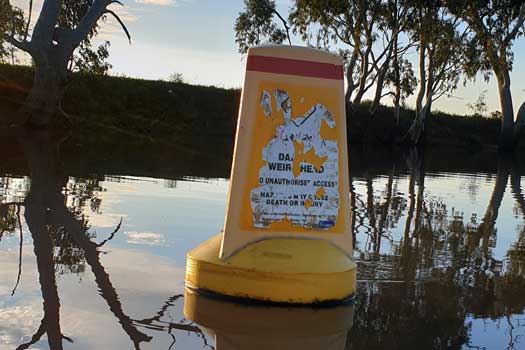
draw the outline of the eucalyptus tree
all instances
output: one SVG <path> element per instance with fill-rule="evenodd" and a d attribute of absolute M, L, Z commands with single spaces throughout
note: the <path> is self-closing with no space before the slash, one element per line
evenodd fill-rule
<path fill-rule="evenodd" d="M 499 149 L 507 152 L 514 148 L 519 138 L 525 119 L 525 102 L 521 105 L 515 117 L 512 99 L 510 73 L 513 67 L 514 55 L 512 49 L 513 43 L 525 34 L 525 2 L 521 0 L 455 0 L 449 2 L 448 6 L 454 14 L 461 18 L 468 27 L 473 31 L 473 36 L 469 46 L 469 59 L 466 72 L 472 77 L 481 72 L 488 81 L 492 70 L 497 81 L 501 112 L 501 129 L 499 139 Z"/>
<path fill-rule="evenodd" d="M 324 1 L 296 0 L 290 16 L 295 31 L 299 33 L 306 42 L 325 49 L 334 49 L 338 48 L 345 58 L 347 89 L 345 98 L 347 103 L 359 104 L 367 92 L 375 85 L 376 89 L 371 109 L 372 114 L 383 96 L 383 88 L 394 54 L 399 58 L 407 49 L 400 49 L 399 35 L 402 31 L 409 14 L 409 8 L 404 5 L 404 0 L 374 0 L 370 1 L 358 0 L 347 1 L 329 0 Z"/>
<path fill-rule="evenodd" d="M 23 12 L 18 8 L 11 6 L 8 0 L 0 0 L 0 62 L 3 62 L 13 57 L 14 47 L 8 41 L 4 39 L 7 36 L 13 36 L 22 34 L 24 30 L 24 25 Z"/>
<path fill-rule="evenodd" d="M 56 110 L 67 79 L 68 68 L 72 67 L 70 61 L 76 62 L 77 67 L 82 67 L 85 62 L 86 55 L 81 55 L 81 60 L 75 55 L 76 49 L 81 54 L 87 50 L 91 50 L 89 41 L 97 32 L 99 20 L 108 15 L 113 16 L 121 25 L 130 40 L 130 35 L 123 22 L 114 11 L 107 7 L 112 4 L 122 5 L 121 1 L 111 0 L 44 0 L 39 16 L 33 28 L 29 32 L 31 16 L 29 14 L 26 28 L 24 33 L 3 33 L 3 39 L 18 49 L 27 53 L 31 56 L 35 71 L 33 86 L 27 98 L 25 106 L 22 111 L 22 123 L 38 126 L 45 126 L 49 124 Z"/>
<path fill-rule="evenodd" d="M 432 103 L 444 95 L 450 95 L 457 87 L 462 77 L 466 60 L 466 53 L 467 41 L 470 31 L 462 25 L 461 21 L 452 15 L 442 1 L 416 0 L 414 4 L 416 16 L 411 34 L 418 39 L 418 63 L 419 67 L 418 74 L 418 90 L 416 98 L 416 115 L 404 139 L 410 144 L 419 144 L 425 131 L 426 121 L 431 109 Z"/>
<path fill-rule="evenodd" d="M 275 0 L 244 0 L 244 11 L 240 13 L 235 26 L 237 44 L 241 53 L 246 52 L 249 46 L 265 42 L 282 43 L 288 38 L 291 31 L 299 35 L 308 44 L 325 50 L 338 51 L 345 59 L 347 89 L 345 99 L 348 105 L 359 104 L 367 92 L 375 86 L 370 112 L 374 113 L 381 99 L 390 94 L 400 96 L 404 93 L 409 94 L 411 90 L 402 91 L 407 85 L 401 83 L 403 78 L 389 79 L 392 61 L 399 63 L 411 44 L 402 42 L 400 35 L 405 28 L 411 10 L 406 6 L 407 0 L 374 0 L 370 1 L 358 0 L 345 1 L 335 0 L 294 0 L 287 18 L 276 11 Z M 383 93 L 384 87 L 392 85 L 399 88 L 398 92 Z M 402 75 L 401 67 L 398 63 L 398 74 Z M 411 68 L 408 64 L 403 68 Z"/>
<path fill-rule="evenodd" d="M 234 28 L 236 33 L 236 42 L 240 53 L 246 53 L 250 46 L 266 43 L 271 43 L 280 44 L 286 41 L 291 45 L 290 30 L 289 24 L 287 19 L 277 11 L 275 0 L 244 0 L 244 10 L 240 13 L 236 20 Z"/>
<path fill-rule="evenodd" d="M 383 45 L 387 45 L 388 52 L 381 66 L 376 68 L 376 88 L 374 98 L 370 107 L 370 113 L 374 115 L 381 99 L 386 96 L 392 96 L 394 105 L 394 117 L 397 125 L 399 125 L 400 103 L 405 101 L 407 97 L 413 94 L 416 84 L 414 74 L 411 63 L 404 57 L 408 50 L 415 46 L 415 41 L 409 36 L 403 34 L 407 32 L 412 24 L 414 14 L 414 10 L 410 5 L 409 1 L 403 0 L 389 0 L 382 3 L 383 8 L 378 26 L 379 32 L 383 33 Z M 383 93 L 384 87 L 390 87 L 389 91 Z"/>
<path fill-rule="evenodd" d="M 107 61 L 109 54 L 109 50 L 110 42 L 106 40 L 97 47 L 93 47 L 92 41 L 99 33 L 99 21 L 94 25 L 89 33 L 84 40 L 83 39 L 69 59 L 68 66 L 68 71 L 75 71 L 93 74 L 106 74 L 112 66 Z M 58 19 L 58 24 L 60 27 L 72 29 L 77 26 L 88 11 L 90 6 L 93 4 L 93 0 L 62 0 L 63 3 L 60 15 Z M 105 21 L 107 16 L 103 15 L 100 21 Z"/>
<path fill-rule="evenodd" d="M 399 127 L 400 121 L 400 114 L 401 106 L 405 105 L 407 98 L 413 94 L 417 86 L 417 79 L 411 62 L 395 51 L 392 60 L 392 64 L 386 76 L 385 84 L 389 85 L 389 90 L 388 94 L 392 97 L 392 101 L 394 106 L 394 118 L 396 127 Z M 398 45 L 394 44 L 395 49 Z"/>

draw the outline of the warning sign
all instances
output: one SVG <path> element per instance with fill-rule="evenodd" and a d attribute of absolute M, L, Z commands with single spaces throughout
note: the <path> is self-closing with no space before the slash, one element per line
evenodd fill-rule
<path fill-rule="evenodd" d="M 337 139 L 335 135 L 336 122 L 333 114 L 326 105 L 310 101 L 306 101 L 305 97 L 297 94 L 289 95 L 294 91 L 303 89 L 264 82 L 261 86 L 258 118 L 263 119 L 255 123 L 259 126 L 255 129 L 254 140 L 260 137 L 262 128 L 269 128 L 273 133 L 272 138 L 258 150 L 257 146 L 263 142 L 254 142 L 254 158 L 261 158 L 255 160 L 251 166 L 263 163 L 258 169 L 257 186 L 250 189 L 249 194 L 253 228 L 271 228 L 275 222 L 289 221 L 291 227 L 299 227 L 317 230 L 326 230 L 335 226 L 339 208 L 339 163 Z M 301 115 L 293 114 L 297 110 L 304 110 Z"/>
<path fill-rule="evenodd" d="M 278 46 L 263 46 L 250 49 L 248 53 L 245 82 L 242 94 L 226 219 L 220 257 L 228 257 L 247 244 L 263 239 L 282 237 L 324 239 L 329 241 L 351 255 L 352 247 L 349 194 L 348 164 L 343 84 L 343 67 L 341 58 L 325 52 L 309 48 Z"/>

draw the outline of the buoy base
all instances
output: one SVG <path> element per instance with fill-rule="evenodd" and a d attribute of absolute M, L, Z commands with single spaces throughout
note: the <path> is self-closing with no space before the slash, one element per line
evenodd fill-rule
<path fill-rule="evenodd" d="M 253 302 L 284 304 L 316 305 L 320 306 L 344 303 L 352 300 L 356 289 L 356 264 L 337 248 L 325 241 L 319 240 L 290 239 L 280 238 L 256 242 L 246 247 L 225 261 L 219 259 L 219 252 L 223 234 L 219 234 L 202 243 L 187 254 L 186 275 L 186 288 L 204 294 Z"/>

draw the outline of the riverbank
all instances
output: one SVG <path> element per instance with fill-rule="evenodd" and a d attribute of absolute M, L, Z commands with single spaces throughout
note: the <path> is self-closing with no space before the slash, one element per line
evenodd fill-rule
<path fill-rule="evenodd" d="M 184 83 L 135 79 L 123 77 L 97 76 L 75 74 L 67 88 L 63 101 L 63 108 L 74 128 L 82 132 L 87 137 L 95 131 L 97 138 L 112 138 L 114 134 L 126 135 L 130 138 L 165 143 L 193 144 L 196 138 L 206 142 L 211 139 L 232 143 L 235 133 L 240 94 L 239 89 L 225 89 L 217 87 L 197 86 Z M 499 129 L 499 121 L 478 116 L 466 116 L 452 115 L 435 111 L 428 120 L 425 143 L 426 147 L 459 147 L 470 150 L 496 149 Z M 407 132 L 414 115 L 414 110 L 402 109 L 400 117 L 400 126 L 396 128 L 391 107 L 381 106 L 372 118 L 368 112 L 368 107 L 366 102 L 347 114 L 349 142 L 352 146 L 367 144 L 389 146 L 394 145 L 399 136 Z M 5 65 L 0 65 L 0 105 L 5 119 L 16 111 L 31 86 L 33 73 L 30 67 Z M 101 129 L 108 131 L 100 134 Z"/>

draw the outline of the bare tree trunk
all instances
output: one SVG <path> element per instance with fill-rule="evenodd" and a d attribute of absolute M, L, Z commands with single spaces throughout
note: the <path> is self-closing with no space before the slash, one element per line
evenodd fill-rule
<path fill-rule="evenodd" d="M 376 88 L 374 99 L 370 107 L 369 111 L 372 116 L 376 113 L 378 106 L 379 108 L 380 101 L 383 96 L 383 89 L 386 76 L 388 69 L 390 65 L 390 60 L 392 56 L 393 45 L 389 50 L 381 68 L 377 73 Z"/>
<path fill-rule="evenodd" d="M 352 96 L 355 89 L 355 83 L 354 85 L 353 75 L 357 61 L 358 57 L 358 56 L 357 46 L 353 51 L 349 62 L 347 67 L 346 76 L 348 87 L 347 85 L 347 90 L 345 94 L 345 102 L 347 106 L 351 106 L 352 100 Z"/>
<path fill-rule="evenodd" d="M 502 115 L 501 120 L 501 128 L 499 138 L 499 149 L 502 151 L 511 151 L 514 147 L 514 114 L 511 91 L 510 88 L 510 76 L 508 70 L 504 70 L 496 75 Z"/>
<path fill-rule="evenodd" d="M 433 62 L 432 51 L 423 42 L 421 45 L 419 54 L 420 84 L 418 95 L 416 101 L 416 115 L 405 137 L 408 142 L 413 145 L 418 145 L 421 141 L 421 136 L 423 135 L 428 112 L 432 102 L 433 94 L 432 90 L 433 80 Z M 429 64 L 427 69 L 426 65 L 426 56 L 425 52 L 428 52 L 428 58 Z M 422 103 L 425 98 L 425 104 Z"/>
<path fill-rule="evenodd" d="M 365 93 L 367 88 L 366 84 L 370 73 L 369 64 L 370 55 L 373 47 L 373 35 L 372 31 L 373 27 L 373 23 L 370 23 L 367 29 L 364 34 L 366 38 L 366 47 L 363 53 L 361 50 L 358 51 L 361 57 L 360 77 L 359 82 L 358 90 L 354 99 L 353 103 L 358 105 L 361 101 Z"/>
<path fill-rule="evenodd" d="M 416 114 L 419 114 L 422 108 L 422 104 L 426 89 L 426 44 L 422 41 L 419 51 L 419 89 L 418 94 L 416 100 Z"/>
<path fill-rule="evenodd" d="M 426 101 L 424 106 L 425 110 L 424 121 L 426 121 L 426 118 L 430 116 L 433 99 L 435 91 L 434 83 L 435 81 L 434 63 L 434 49 L 428 51 L 428 66 L 427 71 L 428 73 L 426 93 Z"/>
<path fill-rule="evenodd" d="M 525 100 L 520 107 L 516 116 L 516 118 L 513 132 L 514 132 L 513 137 L 514 143 L 516 147 L 518 143 L 520 138 L 523 126 L 525 123 Z"/>
<path fill-rule="evenodd" d="M 369 57 L 368 59 L 369 53 L 367 48 L 367 51 L 362 55 L 361 60 L 361 64 L 359 84 L 357 92 L 353 101 L 354 105 L 360 104 L 363 97 L 366 91 L 366 84 L 369 74 Z"/>
<path fill-rule="evenodd" d="M 53 116 L 56 112 L 59 100 L 61 98 L 66 76 L 66 70 L 64 69 L 46 66 L 41 66 L 37 64 L 32 88 L 29 93 L 24 106 L 22 112 L 24 118 L 23 122 L 33 126 L 41 127 L 49 125 Z"/>
<path fill-rule="evenodd" d="M 395 124 L 397 128 L 399 128 L 400 122 L 399 117 L 400 119 L 400 112 L 401 90 L 400 71 L 398 45 L 398 41 L 399 33 L 394 38 L 394 42 L 393 46 L 394 50 L 393 55 L 394 84 L 395 85 L 394 100 L 394 114 Z"/>
<path fill-rule="evenodd" d="M 62 8 L 62 1 L 54 0 L 45 0 L 29 41 L 26 34 L 23 40 L 19 41 L 13 37 L 7 36 L 8 41 L 21 50 L 31 55 L 35 66 L 35 72 L 34 83 L 26 102 L 27 106 L 23 107 L 21 111 L 22 121 L 20 122 L 40 127 L 48 126 L 58 106 L 67 73 L 68 62 L 74 51 L 82 41 L 86 39 L 100 18 L 106 14 L 112 15 L 120 23 L 130 40 L 129 32 L 120 19 L 115 13 L 107 8 L 110 4 L 120 1 L 102 0 L 93 0 L 84 16 L 74 29 L 61 27 L 58 22 Z"/>

